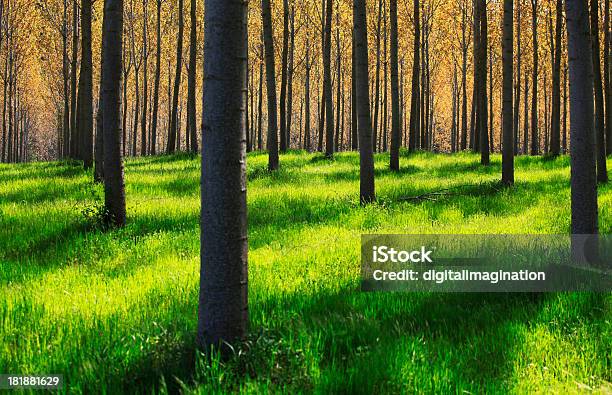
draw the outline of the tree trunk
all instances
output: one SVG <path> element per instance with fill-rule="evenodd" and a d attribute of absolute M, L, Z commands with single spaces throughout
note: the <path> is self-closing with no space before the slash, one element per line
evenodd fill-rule
<path fill-rule="evenodd" d="M 525 77 L 525 86 L 524 91 L 525 95 L 524 106 L 523 132 L 523 143 L 522 152 L 524 155 L 528 155 L 529 132 L 529 77 L 527 74 Z"/>
<path fill-rule="evenodd" d="M 265 51 L 266 72 L 267 82 L 268 108 L 268 128 L 267 147 L 269 154 L 269 160 L 268 167 L 271 172 L 279 168 L 278 141 L 278 131 L 276 87 L 275 73 L 274 50 L 270 0 L 262 0 L 262 13 L 263 31 Z"/>
<path fill-rule="evenodd" d="M 102 71 L 103 91 L 102 91 L 104 143 L 105 204 L 110 223 L 118 227 L 124 226 L 126 221 L 126 211 L 123 166 L 121 155 L 121 99 L 120 94 L 122 70 L 123 22 L 123 0 L 105 0 L 104 7 L 103 36 L 103 61 L 104 67 Z"/>
<path fill-rule="evenodd" d="M 248 3 L 241 0 L 205 0 L 205 42 L 204 77 L 203 134 L 201 218 L 201 266 L 198 335 L 199 348 L 222 347 L 245 336 L 248 328 L 248 267 L 246 157 L 246 136 L 244 106 L 245 95 L 243 91 L 246 84 L 247 54 L 245 24 Z"/>
<path fill-rule="evenodd" d="M 178 0 L 178 14 L 179 28 L 177 40 L 176 65 L 174 87 L 172 105 L 172 113 L 167 148 L 166 150 L 169 155 L 175 152 L 178 146 L 180 146 L 180 141 L 177 141 L 178 131 L 178 125 L 179 121 L 178 117 L 179 103 L 179 98 L 181 79 L 183 44 L 184 22 L 183 10 L 184 6 L 184 0 Z"/>
<path fill-rule="evenodd" d="M 563 0 L 557 0 L 556 5 L 556 17 L 554 62 L 552 88 L 551 132 L 551 153 L 554 157 L 560 155 L 561 147 L 561 80 L 560 76 L 561 72 L 562 38 Z"/>
<path fill-rule="evenodd" d="M 307 38 L 306 44 L 305 67 L 306 68 L 304 101 L 305 101 L 304 142 L 304 148 L 307 152 L 311 152 L 311 121 L 310 106 L 311 102 L 310 89 L 310 77 L 311 73 L 310 54 L 310 44 Z"/>
<path fill-rule="evenodd" d="M 417 137 L 420 133 L 420 110 L 419 106 L 420 102 L 420 86 L 419 82 L 420 70 L 420 14 L 419 0 L 414 0 L 414 13 L 413 17 L 414 25 L 414 40 L 413 55 L 414 59 L 413 63 L 412 84 L 410 121 L 409 144 L 409 150 L 413 151 L 419 148 L 416 143 Z"/>
<path fill-rule="evenodd" d="M 282 49 L 281 72 L 280 103 L 280 148 L 281 152 L 285 152 L 287 150 L 286 119 L 287 113 L 286 109 L 287 91 L 287 79 L 288 57 L 289 29 L 289 7 L 288 0 L 283 0 L 283 45 Z"/>
<path fill-rule="evenodd" d="M 93 91 L 92 50 L 91 33 L 92 13 L 91 0 L 81 0 L 82 39 L 81 50 L 81 67 L 79 81 L 79 133 L 82 137 L 83 145 L 80 150 L 85 169 L 93 167 Z"/>
<path fill-rule="evenodd" d="M 288 66 L 287 98 L 286 135 L 287 148 L 291 149 L 291 130 L 293 115 L 293 89 L 294 67 L 295 39 L 295 6 L 292 5 L 290 19 L 290 42 Z"/>
<path fill-rule="evenodd" d="M 197 129 L 196 104 L 196 83 L 197 61 L 197 9 L 196 5 L 197 0 L 190 0 L 190 17 L 191 21 L 190 38 L 189 72 L 188 79 L 188 91 L 187 114 L 189 127 L 186 133 L 190 136 L 190 147 L 192 153 L 199 153 Z"/>
<path fill-rule="evenodd" d="M 157 44 L 156 53 L 156 67 L 154 84 L 153 105 L 153 110 L 151 132 L 151 154 L 154 155 L 157 153 L 157 136 L 159 112 L 160 79 L 161 77 L 161 14 L 162 0 L 156 0 L 156 12 L 157 10 L 156 27 Z"/>
<path fill-rule="evenodd" d="M 372 143 L 372 136 L 369 99 L 369 85 L 368 48 L 366 6 L 366 0 L 353 0 L 353 17 L 355 49 L 356 51 L 355 57 L 357 62 L 356 72 L 357 82 L 357 92 L 359 140 L 360 156 L 360 203 L 365 204 L 375 201 L 375 192 L 374 165 Z"/>
<path fill-rule="evenodd" d="M 503 86 L 502 131 L 503 138 L 502 155 L 502 182 L 507 185 L 514 184 L 514 153 L 515 148 L 513 124 L 514 123 L 513 114 L 513 49 L 514 45 L 513 41 L 514 37 L 513 4 L 513 0 L 504 0 L 503 35 L 502 61 L 503 65 Z"/>
<path fill-rule="evenodd" d="M 606 139 L 606 154 L 608 155 L 612 154 L 612 91 L 610 71 L 612 58 L 611 46 L 612 34 L 610 30 L 610 0 L 604 0 L 605 2 L 604 10 L 605 14 L 604 19 L 604 38 L 605 42 L 604 47 L 604 87 L 605 103 L 606 107 L 605 111 L 606 117 L 605 123 Z"/>
<path fill-rule="evenodd" d="M 467 116 L 467 62 L 468 46 L 469 44 L 467 40 L 467 1 L 462 0 L 462 96 L 461 135 L 461 150 L 467 150 L 468 123 Z"/>
<path fill-rule="evenodd" d="M 332 37 L 331 33 L 332 23 L 333 4 L 332 0 L 326 0 L 325 42 L 323 57 L 324 73 L 325 106 L 326 120 L 326 146 L 325 155 L 329 158 L 333 156 L 334 152 L 334 125 L 333 102 L 332 84 L 331 77 L 331 49 Z"/>
<path fill-rule="evenodd" d="M 538 70 L 539 62 L 538 45 L 537 24 L 538 0 L 531 0 L 532 6 L 532 27 L 533 49 L 533 63 L 532 86 L 531 124 L 531 155 L 534 156 L 539 154 L 540 147 L 538 125 Z"/>
<path fill-rule="evenodd" d="M 77 138 L 77 79 L 78 71 L 77 73 L 78 53 L 78 34 L 79 30 L 78 23 L 78 5 L 77 0 L 73 0 L 73 15 L 72 38 L 72 48 L 71 71 L 71 100 L 70 121 L 71 147 L 70 149 L 72 158 L 75 159 L 77 155 L 78 143 Z"/>
<path fill-rule="evenodd" d="M 592 235 L 598 233 L 598 213 L 596 167 L 595 155 L 596 151 L 594 124 L 593 79 L 593 58 L 589 28 L 589 14 L 587 0 L 565 0 L 568 30 L 568 47 L 570 80 L 571 154 L 572 234 L 583 235 Z"/>
<path fill-rule="evenodd" d="M 521 39 L 522 21 L 521 17 L 522 7 L 522 0 L 518 0 L 516 5 L 517 23 L 517 55 L 516 78 L 515 94 L 513 116 L 514 116 L 513 123 L 514 145 L 514 155 L 518 155 L 519 151 L 520 129 L 520 107 L 522 83 L 521 79 L 522 75 L 522 52 Z"/>
<path fill-rule="evenodd" d="M 399 93 L 398 60 L 398 34 L 397 11 L 397 0 L 390 0 L 390 50 L 391 82 L 392 110 L 391 141 L 390 164 L 390 169 L 398 172 L 400 168 L 399 159 L 399 152 L 401 144 L 400 102 Z"/>
<path fill-rule="evenodd" d="M 602 87 L 601 63 L 599 36 L 599 4 L 598 0 L 591 0 L 591 35 L 594 76 L 595 110 L 595 132 L 597 148 L 597 181 L 605 184 L 608 180 L 606 156 L 605 135 L 605 128 L 604 99 Z"/>
<path fill-rule="evenodd" d="M 143 105 L 141 125 L 141 156 L 147 156 L 147 126 L 148 104 L 148 58 L 149 54 L 148 49 L 148 0 L 143 0 Z"/>

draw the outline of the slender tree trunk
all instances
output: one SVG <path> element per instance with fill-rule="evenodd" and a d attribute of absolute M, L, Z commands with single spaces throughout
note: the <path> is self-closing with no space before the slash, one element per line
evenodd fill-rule
<path fill-rule="evenodd" d="M 310 52 L 310 44 L 307 38 L 306 44 L 305 67 L 306 71 L 304 93 L 305 109 L 304 139 L 304 147 L 307 152 L 311 152 L 311 110 L 310 106 L 311 102 L 310 89 L 310 78 L 311 73 Z"/>
<path fill-rule="evenodd" d="M 399 159 L 399 152 L 401 144 L 400 102 L 399 93 L 398 62 L 398 34 L 397 11 L 397 0 L 390 0 L 390 47 L 391 85 L 392 107 L 391 143 L 390 162 L 390 169 L 398 172 L 400 168 Z"/>
<path fill-rule="evenodd" d="M 369 85 L 368 50 L 366 4 L 366 0 L 353 0 L 353 17 L 355 49 L 356 52 L 355 57 L 357 62 L 356 73 L 357 81 L 356 85 L 357 89 L 358 115 L 359 140 L 360 154 L 360 200 L 363 205 L 375 201 L 374 159 L 373 158 L 372 137 L 369 98 Z"/>
<path fill-rule="evenodd" d="M 62 68 L 64 105 L 62 123 L 62 136 L 63 140 L 61 156 L 63 158 L 69 157 L 70 149 L 70 94 L 69 81 L 70 77 L 68 53 L 68 19 L 67 15 L 68 9 L 68 0 L 63 0 L 62 40 Z M 2 8 L 4 7 L 4 3 L 2 0 Z"/>
<path fill-rule="evenodd" d="M 556 0 L 556 21 L 555 32 L 553 73 L 552 74 L 552 98 L 551 121 L 551 147 L 550 151 L 553 156 L 558 156 L 561 152 L 561 81 L 561 77 L 562 35 L 563 0 Z"/>
<path fill-rule="evenodd" d="M 283 45 L 282 49 L 281 72 L 280 103 L 280 148 L 281 152 L 285 152 L 287 149 L 286 119 L 287 113 L 286 105 L 287 95 L 287 79 L 288 57 L 289 29 L 289 7 L 288 0 L 283 0 Z"/>
<path fill-rule="evenodd" d="M 115 226 L 121 227 L 125 225 L 126 219 L 126 210 L 123 165 L 121 154 L 121 99 L 120 95 L 122 70 L 123 22 L 123 0 L 105 0 L 104 5 L 103 36 L 103 50 L 102 91 L 104 143 L 105 203 L 105 207 L 109 217 L 109 222 Z"/>
<path fill-rule="evenodd" d="M 291 149 L 291 130 L 293 115 L 293 89 L 294 67 L 295 38 L 295 6 L 292 4 L 290 19 L 290 42 L 288 66 L 287 98 L 286 134 L 287 148 Z"/>
<path fill-rule="evenodd" d="M 174 87 L 171 112 L 172 112 L 167 148 L 166 150 L 169 155 L 175 152 L 178 145 L 180 149 L 180 139 L 178 139 L 178 126 L 179 121 L 178 117 L 179 103 L 179 98 L 181 79 L 183 45 L 184 23 L 184 15 L 183 11 L 184 5 L 184 0 L 178 0 L 178 16 L 179 26 L 177 42 L 176 65 Z"/>
<path fill-rule="evenodd" d="M 331 62 L 332 24 L 333 4 L 332 0 L 326 0 L 325 42 L 323 57 L 324 73 L 325 106 L 326 120 L 326 149 L 325 154 L 328 158 L 333 156 L 334 152 L 334 125 L 333 102 L 332 84 L 331 77 Z"/>
<path fill-rule="evenodd" d="M 154 83 L 153 106 L 153 110 L 151 130 L 151 154 L 156 156 L 157 150 L 157 135 L 159 115 L 159 101 L 160 89 L 161 67 L 161 16 L 162 0 L 156 0 L 156 34 L 157 38 L 156 57 L 156 66 Z"/>
<path fill-rule="evenodd" d="M 351 76 L 351 147 L 353 151 L 357 150 L 359 147 L 358 129 L 357 94 L 356 95 L 357 90 L 356 85 L 357 81 L 356 74 L 356 54 L 355 41 L 353 38 L 351 44 L 352 49 Z"/>
<path fill-rule="evenodd" d="M 420 85 L 419 83 L 420 69 L 420 13 L 419 0 L 414 0 L 414 12 L 413 16 L 414 26 L 414 40 L 413 55 L 414 59 L 413 63 L 412 84 L 410 121 L 409 144 L 409 150 L 413 151 L 419 148 L 416 143 L 417 137 L 420 133 L 420 110 L 419 106 L 420 100 Z"/>
<path fill-rule="evenodd" d="M 148 104 L 148 59 L 149 55 L 148 44 L 148 0 L 143 0 L 143 105 L 141 125 L 141 156 L 147 156 L 147 126 Z"/>
<path fill-rule="evenodd" d="M 596 153 L 597 159 L 597 181 L 601 183 L 606 183 L 608 179 L 606 158 L 605 131 L 604 97 L 602 87 L 601 62 L 599 36 L 599 4 L 598 0 L 591 0 L 591 35 L 594 76 L 595 110 L 595 130 L 597 149 Z"/>
<path fill-rule="evenodd" d="M 563 96 L 563 141 L 562 143 L 563 153 L 566 154 L 568 150 L 567 143 L 568 139 L 567 138 L 567 126 L 568 122 L 567 111 L 568 98 L 567 91 L 568 69 L 567 64 L 564 68 Z"/>
<path fill-rule="evenodd" d="M 269 155 L 269 162 L 268 167 L 270 171 L 277 170 L 279 166 L 278 143 L 278 129 L 276 87 L 274 57 L 274 50 L 270 0 L 262 0 L 262 9 L 263 29 L 265 52 L 267 85 L 268 103 L 268 134 L 267 143 Z"/>
<path fill-rule="evenodd" d="M 605 3 L 604 8 L 605 15 L 604 16 L 604 38 L 605 42 L 604 47 L 604 91 L 606 108 L 605 113 L 606 118 L 605 122 L 606 146 L 606 151 L 607 155 L 612 154 L 612 103 L 611 68 L 612 54 L 611 50 L 612 42 L 612 33 L 610 30 L 610 0 L 604 0 Z"/>
<path fill-rule="evenodd" d="M 96 127 L 95 142 L 94 155 L 95 163 L 94 182 L 104 182 L 104 143 L 103 120 L 103 106 L 102 101 L 103 87 L 102 74 L 100 78 L 98 97 L 98 105 L 96 119 Z M 102 52 L 101 58 L 100 71 L 104 70 L 104 55 Z"/>
<path fill-rule="evenodd" d="M 538 18 L 537 19 L 538 11 L 538 0 L 531 0 L 532 8 L 532 27 L 533 49 L 533 64 L 532 87 L 531 121 L 531 155 L 533 156 L 538 155 L 540 151 L 540 147 L 538 125 L 538 74 L 539 64 L 537 24 Z"/>
<path fill-rule="evenodd" d="M 79 124 L 79 133 L 82 137 L 83 147 L 80 149 L 85 168 L 91 168 L 93 164 L 93 80 L 91 31 L 92 15 L 92 7 L 91 0 L 81 0 L 81 25 L 82 32 L 81 36 L 82 40 L 81 49 L 81 67 L 79 81 L 79 104 L 80 108 L 78 126 Z"/>
<path fill-rule="evenodd" d="M 513 46 L 514 32 L 513 9 L 514 7 L 513 0 L 504 0 L 503 35 L 502 61 L 503 65 L 503 84 L 502 133 L 503 137 L 502 156 L 502 182 L 507 185 L 512 185 L 514 182 L 514 164 L 515 144 L 514 140 L 515 134 L 513 128 L 513 79 Z"/>
<path fill-rule="evenodd" d="M 522 49 L 521 42 L 522 20 L 521 16 L 522 8 L 522 0 L 517 0 L 516 4 L 517 24 L 517 33 L 516 37 L 517 43 L 517 52 L 516 81 L 515 92 L 513 120 L 514 148 L 514 154 L 518 155 L 519 151 L 520 129 L 520 113 L 521 91 L 522 83 L 521 79 L 522 75 Z"/>
<path fill-rule="evenodd" d="M 201 265 L 198 331 L 197 341 L 200 348 L 208 350 L 212 347 L 224 347 L 245 336 L 248 328 L 248 266 L 246 161 L 245 96 L 243 91 L 245 86 L 247 49 L 243 22 L 247 16 L 247 2 L 240 0 L 205 0 L 205 22 L 204 97 L 202 156 Z"/>
<path fill-rule="evenodd" d="M 72 48 L 71 71 L 71 113 L 70 117 L 71 143 L 71 156 L 74 160 L 77 157 L 78 145 L 77 106 L 77 81 L 78 43 L 79 33 L 78 20 L 78 0 L 72 0 L 73 4 L 73 15 L 72 38 Z"/>
<path fill-rule="evenodd" d="M 263 72 L 264 62 L 264 53 L 263 36 L 262 32 L 260 48 L 259 71 L 259 80 L 258 103 L 258 118 L 257 125 L 258 123 L 257 142 L 257 148 L 260 152 L 263 148 L 263 141 L 262 134 L 263 124 L 263 82 L 264 76 Z"/>
<path fill-rule="evenodd" d="M 524 91 L 525 95 L 524 105 L 523 134 L 523 143 L 522 152 L 525 156 L 529 153 L 528 149 L 529 137 L 529 82 L 529 77 L 527 74 L 525 77 L 525 87 Z"/>
<path fill-rule="evenodd" d="M 468 123 L 467 108 L 467 64 L 468 46 L 469 44 L 467 40 L 467 1 L 462 0 L 462 96 L 461 135 L 461 150 L 467 150 Z"/>
<path fill-rule="evenodd" d="M 572 234 L 581 235 L 592 235 L 598 233 L 598 218 L 596 152 L 596 142 L 594 126 L 593 77 L 594 72 L 592 51 L 589 28 L 589 14 L 587 0 L 565 0 L 568 30 L 568 41 L 570 84 L 571 150 Z"/>
<path fill-rule="evenodd" d="M 187 132 L 190 137 L 190 148 L 192 153 L 199 153 L 197 129 L 196 108 L 196 83 L 197 61 L 197 0 L 190 0 L 190 17 L 191 21 L 190 36 L 189 74 L 188 77 L 188 93 L 187 114 L 189 126 Z"/>

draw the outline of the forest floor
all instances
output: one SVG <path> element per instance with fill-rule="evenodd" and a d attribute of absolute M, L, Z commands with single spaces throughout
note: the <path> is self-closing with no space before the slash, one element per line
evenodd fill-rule
<path fill-rule="evenodd" d="M 91 174 L 74 163 L 39 163 L 13 166 L 0 164 L 0 373 L 42 374 L 64 373 L 70 393 L 167 392 L 246 392 L 387 393 L 406 392 L 471 393 L 612 391 L 612 294 L 416 294 L 359 292 L 361 233 L 570 233 L 569 158 L 517 157 L 517 185 L 511 189 L 500 188 L 501 158 L 495 154 L 490 167 L 480 167 L 478 155 L 402 154 L 402 172 L 393 175 L 387 168 L 388 155 L 377 155 L 376 168 L 378 203 L 362 208 L 358 203 L 359 177 L 358 154 L 344 152 L 331 162 L 318 155 L 293 152 L 281 156 L 282 170 L 272 174 L 266 171 L 267 155 L 258 153 L 248 155 L 250 317 L 252 333 L 229 360 L 207 360 L 195 354 L 199 269 L 199 158 L 182 155 L 127 160 L 126 167 L 128 226 L 111 232 L 99 226 L 103 187 L 91 183 Z M 612 234 L 612 186 L 600 188 L 600 232 Z"/>

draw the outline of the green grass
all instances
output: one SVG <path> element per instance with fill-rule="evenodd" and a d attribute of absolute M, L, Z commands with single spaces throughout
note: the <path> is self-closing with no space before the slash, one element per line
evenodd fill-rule
<path fill-rule="evenodd" d="M 362 293 L 358 290 L 360 238 L 361 233 L 568 233 L 570 224 L 569 159 L 517 158 L 517 185 L 511 189 L 495 187 L 501 171 L 501 158 L 494 155 L 491 167 L 480 167 L 478 155 L 403 154 L 400 175 L 387 170 L 388 155 L 377 156 L 376 165 L 378 204 L 362 207 L 358 203 L 359 178 L 357 154 L 339 154 L 333 162 L 297 151 L 282 156 L 282 170 L 272 174 L 266 172 L 267 156 L 256 152 L 248 157 L 250 316 L 252 332 L 231 358 L 206 360 L 194 352 L 199 278 L 199 159 L 187 156 L 161 157 L 129 160 L 126 165 L 128 227 L 107 232 L 95 225 L 102 199 L 102 187 L 92 184 L 91 175 L 72 163 L 40 163 L 14 166 L 0 165 L 0 373 L 64 373 L 70 393 L 177 392 L 395 393 L 399 392 L 472 393 L 612 391 L 612 294 L 517 294 L 511 295 Z M 600 226 L 602 233 L 612 233 L 612 187 L 600 188 Z M 400 198 L 414 196 L 456 186 L 462 193 L 432 201 L 404 201 Z"/>

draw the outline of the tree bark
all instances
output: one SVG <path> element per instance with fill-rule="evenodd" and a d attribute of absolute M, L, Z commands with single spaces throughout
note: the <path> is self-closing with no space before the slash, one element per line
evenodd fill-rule
<path fill-rule="evenodd" d="M 370 115 L 369 92 L 368 46 L 367 31 L 367 21 L 365 0 L 353 0 L 353 15 L 354 35 L 357 65 L 356 69 L 357 79 L 357 90 L 359 141 L 360 153 L 360 203 L 365 204 L 375 201 L 374 161 L 373 158 L 371 120 Z"/>
<path fill-rule="evenodd" d="M 103 109 L 104 151 L 105 197 L 105 207 L 111 224 L 118 227 L 124 226 L 126 221 L 126 212 L 123 164 L 121 154 L 121 99 L 120 94 L 122 70 L 123 22 L 123 0 L 105 0 L 104 7 L 103 36 L 103 61 L 104 67 L 102 71 L 103 90 L 102 99 Z"/>
<path fill-rule="evenodd" d="M 81 47 L 81 67 L 79 81 L 79 108 L 80 106 L 78 126 L 79 133 L 82 137 L 83 145 L 80 150 L 84 165 L 86 169 L 93 167 L 93 85 L 92 52 L 92 33 L 91 29 L 92 17 L 92 13 L 91 0 L 81 0 L 81 25 L 82 32 L 81 36 L 82 40 Z"/>
<path fill-rule="evenodd" d="M 156 60 L 156 67 L 154 83 L 153 106 L 153 110 L 151 130 L 151 154 L 156 156 L 157 150 L 157 135 L 159 112 L 160 79 L 161 77 L 161 16 L 162 0 L 156 0 L 156 33 L 157 37 Z"/>
<path fill-rule="evenodd" d="M 188 94 L 187 113 L 189 128 L 187 132 L 190 137 L 190 149 L 192 153 L 198 153 L 199 151 L 197 129 L 196 104 L 196 83 L 197 61 L 197 0 L 190 0 L 190 18 L 191 22 L 190 35 L 189 75 L 188 76 Z"/>
<path fill-rule="evenodd" d="M 326 122 L 325 157 L 331 158 L 334 153 L 334 125 L 333 102 L 332 84 L 331 77 L 331 59 L 332 29 L 333 0 L 326 0 L 325 40 L 324 52 L 323 54 L 324 76 L 325 104 Z"/>
<path fill-rule="evenodd" d="M 198 334 L 197 338 L 200 348 L 219 347 L 245 337 L 248 327 L 248 268 L 246 154 L 245 95 L 247 60 L 246 34 L 244 21 L 247 17 L 247 2 L 240 0 L 205 0 L 205 41 L 204 62 L 203 127 L 201 238 L 201 265 Z"/>
<path fill-rule="evenodd" d="M 514 164 L 515 144 L 514 140 L 515 134 L 513 128 L 514 119 L 513 118 L 513 62 L 514 32 L 513 9 L 514 7 L 513 0 L 504 0 L 503 35 L 502 61 L 503 65 L 503 101 L 502 118 L 503 135 L 502 158 L 502 182 L 507 185 L 514 185 Z"/>
<path fill-rule="evenodd" d="M 270 171 L 274 171 L 279 168 L 278 139 L 277 101 L 276 92 L 275 67 L 274 54 L 273 34 L 271 16 L 271 7 L 270 0 L 262 0 L 262 15 L 266 70 L 268 103 L 268 128 L 267 147 L 269 154 L 269 160 L 268 167 Z"/>
<path fill-rule="evenodd" d="M 184 22 L 184 15 L 183 11 L 184 5 L 184 0 L 178 0 L 178 15 L 179 27 L 177 41 L 176 64 L 174 87 L 171 112 L 172 112 L 167 148 L 166 150 L 168 154 L 174 153 L 179 146 L 180 148 L 180 141 L 177 141 L 178 131 L 178 125 L 179 121 L 178 116 L 179 102 L 179 98 L 181 79 L 183 44 Z"/>
<path fill-rule="evenodd" d="M 571 158 L 571 182 L 572 234 L 583 235 L 592 235 L 598 233 L 598 215 L 596 163 L 595 159 L 596 147 L 594 125 L 593 79 L 594 75 L 593 58 L 589 27 L 589 14 L 587 0 L 565 0 L 568 30 L 569 71 L 570 76 Z"/>
<path fill-rule="evenodd" d="M 540 150 L 540 146 L 538 126 L 538 75 L 539 63 L 537 26 L 538 0 L 531 0 L 532 8 L 532 27 L 533 49 L 533 63 L 532 86 L 531 122 L 531 155 L 534 156 L 539 154 Z"/>
<path fill-rule="evenodd" d="M 420 133 L 420 86 L 419 82 L 420 74 L 420 13 L 419 0 L 414 0 L 414 12 L 413 16 L 414 26 L 414 31 L 413 62 L 412 85 L 411 104 L 410 121 L 409 144 L 409 150 L 413 151 L 419 148 L 416 143 L 417 137 Z"/>
<path fill-rule="evenodd" d="M 281 72 L 280 103 L 280 148 L 281 152 L 286 152 L 287 148 L 286 120 L 287 112 L 286 108 L 287 92 L 287 79 L 288 57 L 289 33 L 289 7 L 288 0 L 283 0 L 283 45 L 282 49 Z"/>
<path fill-rule="evenodd" d="M 78 23 L 78 7 L 77 0 L 73 0 L 73 15 L 72 38 L 72 48 L 71 71 L 71 113 L 70 117 L 71 143 L 71 156 L 74 160 L 77 156 L 78 147 L 77 104 L 77 82 L 78 44 L 78 34 L 79 30 Z"/>
<path fill-rule="evenodd" d="M 400 102 L 399 94 L 398 57 L 398 34 L 397 11 L 397 0 L 390 0 L 390 48 L 391 84 L 392 106 L 391 144 L 390 161 L 390 169 L 398 172 L 400 168 L 399 159 L 399 152 L 401 144 Z"/>
<path fill-rule="evenodd" d="M 605 184 L 608 180 L 605 139 L 605 128 L 604 99 L 602 85 L 601 64 L 599 34 L 599 4 L 598 0 L 591 0 L 591 37 L 592 47 L 595 102 L 595 130 L 597 149 L 596 155 L 597 157 L 597 181 Z"/>
<path fill-rule="evenodd" d="M 561 77 L 562 35 L 563 0 L 557 0 L 556 5 L 556 17 L 554 53 L 554 60 L 552 77 L 552 98 L 551 121 L 551 144 L 550 151 L 553 156 L 558 156 L 561 152 Z"/>

